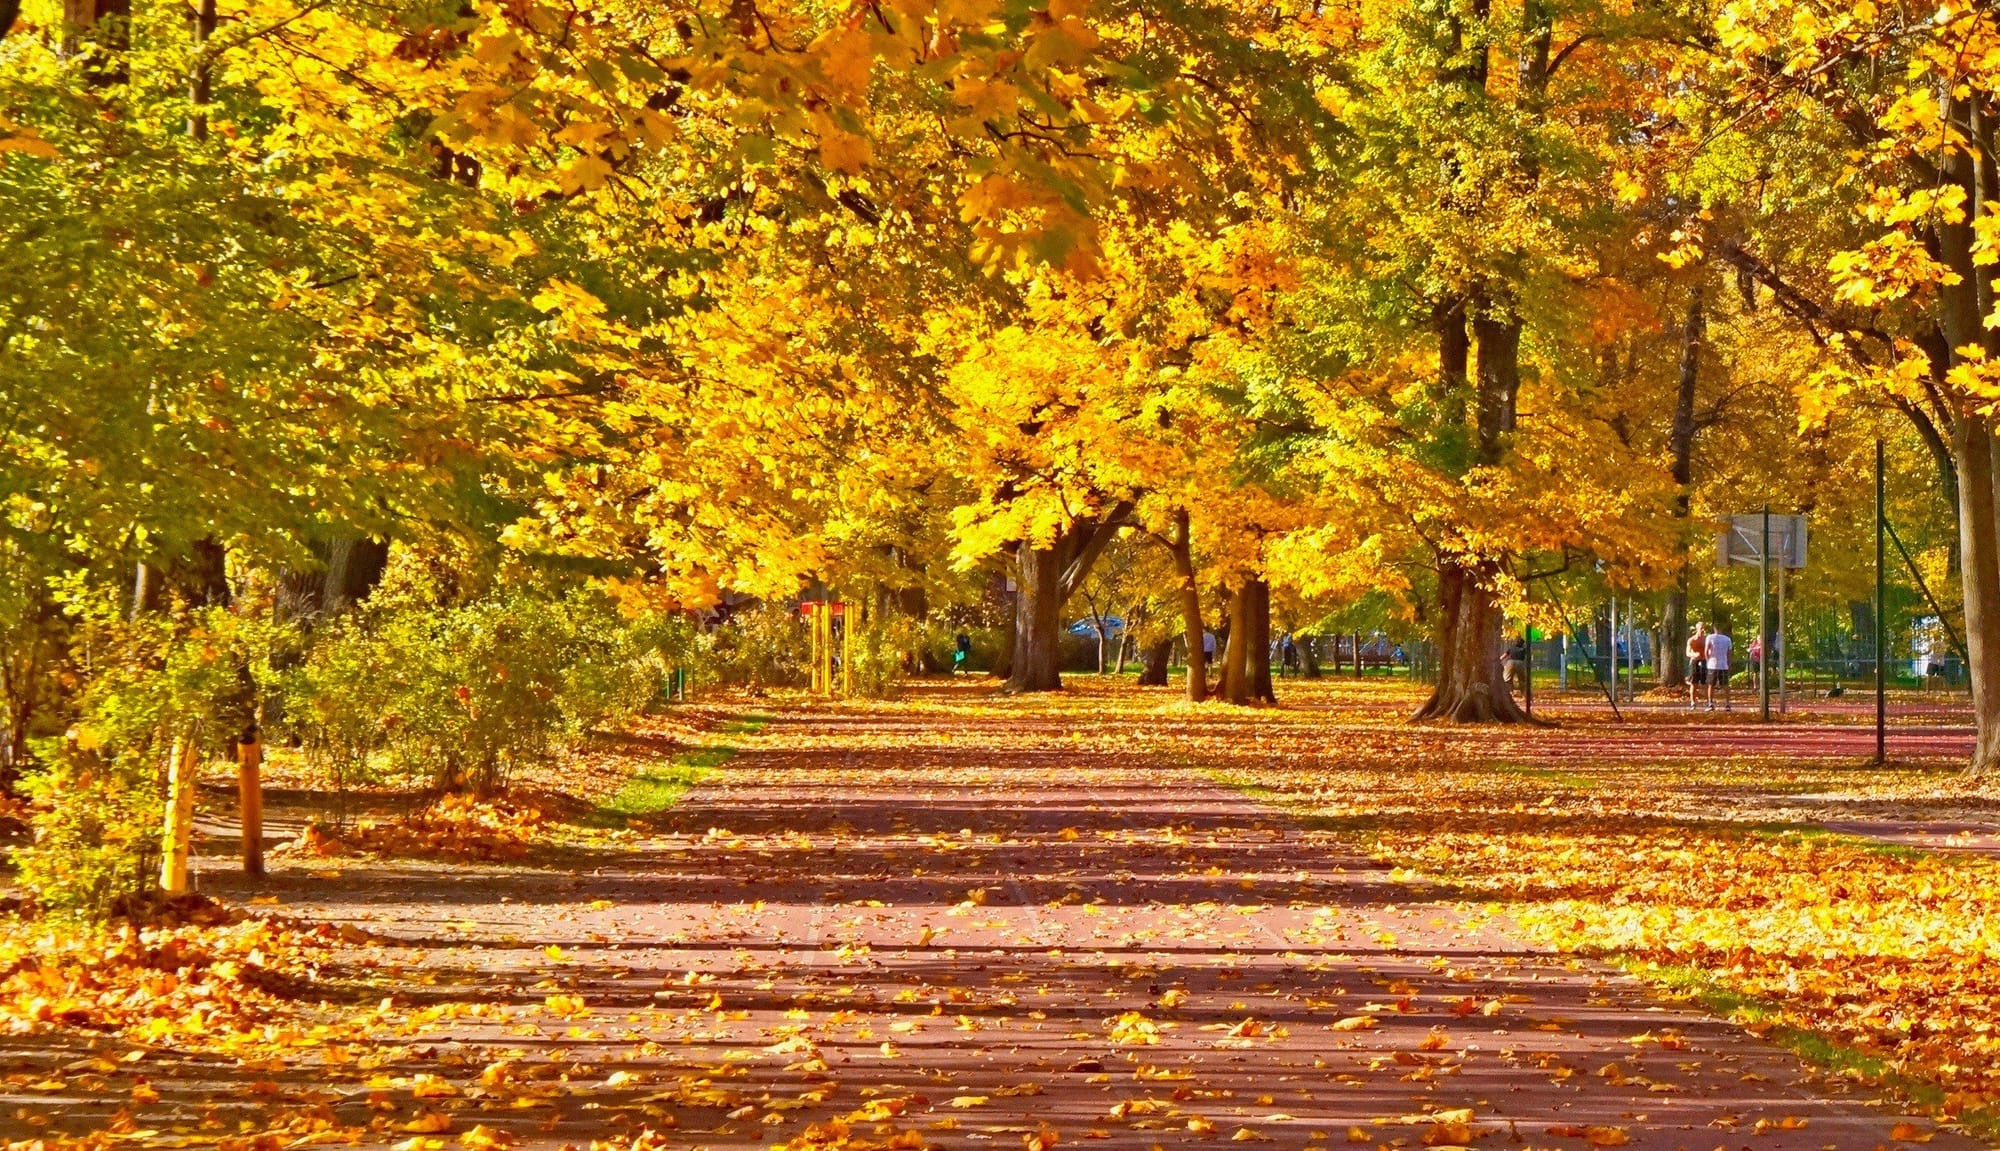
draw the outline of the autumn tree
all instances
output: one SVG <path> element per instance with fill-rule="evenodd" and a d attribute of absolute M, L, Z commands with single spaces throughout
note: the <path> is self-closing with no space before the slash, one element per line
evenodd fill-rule
<path fill-rule="evenodd" d="M 1593 498 L 1631 488 L 1618 511 L 1628 521 L 1649 498 L 1649 472 L 1588 407 L 1592 363 L 1574 337 L 1585 329 L 1595 245 L 1618 232 L 1613 158 L 1641 112 L 1628 63 L 1629 23 L 1617 15 L 1563 11 L 1529 0 L 1519 5 L 1399 5 L 1357 30 L 1357 52 L 1325 71 L 1319 97 L 1348 130 L 1333 157 L 1340 174 L 1300 217 L 1296 233 L 1311 268 L 1295 307 L 1320 342 L 1289 347 L 1301 407 L 1324 429 L 1318 463 L 1328 487 L 1346 484 L 1382 510 L 1360 522 L 1383 524 L 1389 555 L 1413 545 L 1430 555 L 1429 572 L 1408 581 L 1438 648 L 1438 686 L 1418 717 L 1511 722 L 1525 718 L 1500 677 L 1502 619 L 1524 593 L 1523 577 L 1594 551 L 1647 548 L 1645 531 L 1626 532 Z"/>
<path fill-rule="evenodd" d="M 1829 350 L 1812 381 L 1825 409 L 1863 401 L 1899 410 L 1940 464 L 1941 485 L 1957 500 L 1967 639 L 1979 736 L 1972 767 L 1983 771 L 2000 761 L 2000 532 L 1996 527 L 1991 365 L 2000 345 L 1990 324 L 1992 156 L 2000 75 L 1994 68 L 1995 14 L 1980 5 L 1948 5 L 1935 11 L 1864 5 L 1832 11 L 1773 1 L 1728 6 L 1715 23 L 1716 48 L 1677 105 L 1691 149 L 1685 181 L 1710 199 L 1744 207 L 1741 213 L 1690 220 L 1684 236 L 1689 257 L 1711 253 L 1738 268 Z"/>

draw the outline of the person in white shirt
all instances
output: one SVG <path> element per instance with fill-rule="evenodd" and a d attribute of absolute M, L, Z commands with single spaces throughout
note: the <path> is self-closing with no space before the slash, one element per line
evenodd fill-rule
<path fill-rule="evenodd" d="M 1705 638 L 1705 653 L 1707 700 L 1707 711 L 1715 710 L 1714 694 L 1718 682 L 1723 688 L 1725 710 L 1733 710 L 1730 689 L 1731 668 L 1730 659 L 1733 643 L 1729 635 L 1717 629 Z"/>

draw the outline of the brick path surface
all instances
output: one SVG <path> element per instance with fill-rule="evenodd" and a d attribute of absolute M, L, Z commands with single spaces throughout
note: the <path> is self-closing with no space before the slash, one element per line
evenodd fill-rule
<path fill-rule="evenodd" d="M 1447 891 L 1420 887 L 1188 767 L 1103 751 L 1085 717 L 1041 714 L 1003 703 L 946 717 L 917 703 L 892 708 L 779 712 L 756 734 L 730 736 L 739 754 L 635 843 L 535 867 L 344 862 L 337 882 L 283 870 L 268 884 L 291 914 L 357 924 L 390 940 L 367 954 L 409 1004 L 441 1007 L 419 1039 L 364 1076 L 320 1075 L 318 1099 L 346 1123 L 415 1109 L 392 1088 L 423 1072 L 457 1084 L 454 1131 L 482 1122 L 537 1146 L 621 1139 L 651 1127 L 668 1147 L 748 1148 L 843 1131 L 854 1147 L 1184 1146 L 1239 1141 L 1277 1145 L 1821 1149 L 1891 1147 L 1899 1116 L 1809 1078 L 1790 1055 L 1716 1019 L 1660 1001 L 1620 974 L 1530 950 Z M 241 1103 L 241 1071 L 193 1060 L 157 1080 L 170 1110 Z M 1933 1149 L 1979 1145 L 1939 1131 Z"/>

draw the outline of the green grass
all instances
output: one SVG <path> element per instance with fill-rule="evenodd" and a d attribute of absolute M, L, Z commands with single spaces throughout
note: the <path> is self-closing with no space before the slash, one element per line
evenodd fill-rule
<path fill-rule="evenodd" d="M 710 776 L 736 754 L 737 748 L 728 744 L 712 744 L 688 749 L 660 763 L 635 773 L 618 792 L 598 808 L 596 822 L 613 825 L 655 816 L 673 807 L 691 790 Z M 756 735 L 772 716 L 752 713 L 738 716 L 718 726 L 716 732 L 721 735 Z"/>
<path fill-rule="evenodd" d="M 1881 1058 L 1816 1032 L 1777 1023 L 1781 1010 L 1768 1000 L 1728 987 L 1710 971 L 1690 966 L 1658 964 L 1615 955 L 1609 959 L 1622 969 L 1676 997 L 1694 1003 L 1708 1013 L 1755 1030 L 1763 1038 L 1785 1048 L 1809 1064 L 1837 1077 L 1879 1085 L 1935 1117 L 1945 1103 L 1945 1092 L 1939 1086 L 1898 1074 Z M 1951 1118 L 1954 1124 L 1988 1142 L 2000 1141 L 2000 1111 L 1973 1107 Z"/>
<path fill-rule="evenodd" d="M 1941 1119 L 1946 1094 L 1940 1087 L 1896 1072 L 1882 1058 L 1814 1031 L 1780 1023 L 1781 1009 L 1774 1002 L 1730 987 L 1713 972 L 1689 965 L 1663 965 L 1617 953 L 1595 953 L 1595 957 L 1651 984 L 1669 996 L 1692 1003 L 1713 1016 L 1745 1026 L 1831 1076 L 1870 1083 L 1912 1104 L 1916 1109 Z M 1197 768 L 1213 781 L 1247 796 L 1288 810 L 1309 827 L 1354 834 L 1365 850 L 1380 857 L 1380 847 L 1367 832 L 1365 819 L 1331 819 L 1302 812 L 1296 802 L 1244 774 L 1210 767 Z M 1890 856 L 1928 855 L 1923 849 L 1883 843 L 1815 826 L 1773 823 L 1744 830 L 1746 835 L 1821 837 L 1847 841 Z M 2000 1109 L 1970 1108 L 1949 1118 L 1949 1122 L 1977 1138 L 2000 1145 Z M 1588 778 L 1556 770 L 1504 763 L 1497 769 L 1545 779 L 1565 788 L 1595 786 Z M 1489 901 L 1489 910 L 1504 910 L 1504 901 Z"/>
<path fill-rule="evenodd" d="M 717 729 L 718 734 L 743 734 L 754 735 L 775 718 L 768 714 L 758 713 L 747 713 L 738 716 L 720 725 Z"/>
<path fill-rule="evenodd" d="M 1750 834 L 1774 837 L 1789 837 L 1804 840 L 1823 840 L 1836 842 L 1875 854 L 1898 859 L 1919 859 L 1933 856 L 1938 853 L 1922 846 L 1893 843 L 1817 825 L 1788 822 L 1777 822 L 1754 825 L 1746 829 Z"/>
<path fill-rule="evenodd" d="M 1495 763 L 1488 766 L 1497 771 L 1524 776 L 1551 783 L 1566 789 L 1589 789 L 1595 787 L 1597 783 L 1588 777 L 1565 771 L 1522 764 Z"/>

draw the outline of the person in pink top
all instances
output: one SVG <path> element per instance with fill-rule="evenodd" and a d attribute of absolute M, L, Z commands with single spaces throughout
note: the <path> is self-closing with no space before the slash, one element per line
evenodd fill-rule
<path fill-rule="evenodd" d="M 1706 685 L 1707 691 L 1707 711 L 1715 710 L 1714 694 L 1718 682 L 1723 688 L 1725 710 L 1733 710 L 1730 688 L 1731 668 L 1730 658 L 1733 646 L 1730 636 L 1720 630 L 1709 633 L 1705 640 Z"/>
<path fill-rule="evenodd" d="M 1698 622 L 1686 645 L 1686 655 L 1688 663 L 1688 710 L 1694 710 L 1697 705 L 1699 692 L 1706 682 L 1706 641 L 1709 634 L 1705 624 Z"/>

